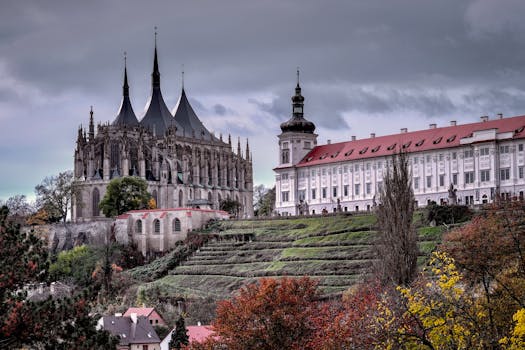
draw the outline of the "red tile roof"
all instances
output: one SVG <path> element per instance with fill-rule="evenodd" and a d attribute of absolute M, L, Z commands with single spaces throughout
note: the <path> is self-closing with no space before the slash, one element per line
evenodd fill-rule
<path fill-rule="evenodd" d="M 513 132 L 512 139 L 518 139 L 525 138 L 525 115 L 509 118 L 498 119 L 481 122 L 437 128 L 357 140 L 317 146 L 310 151 L 296 166 L 300 167 L 371 158 L 389 156 L 400 150 L 408 152 L 417 152 L 458 147 L 462 138 L 469 137 L 476 131 L 497 129 L 497 133 Z"/>
<path fill-rule="evenodd" d="M 154 308 L 136 307 L 130 307 L 124 314 L 123 316 L 127 316 L 127 317 L 131 316 L 132 313 L 136 313 L 138 317 L 139 316 L 143 316 L 148 317 L 154 310 Z"/>
<path fill-rule="evenodd" d="M 187 326 L 189 341 L 190 343 L 194 341 L 201 342 L 213 335 L 214 335 L 214 332 L 212 331 L 210 326 Z"/>

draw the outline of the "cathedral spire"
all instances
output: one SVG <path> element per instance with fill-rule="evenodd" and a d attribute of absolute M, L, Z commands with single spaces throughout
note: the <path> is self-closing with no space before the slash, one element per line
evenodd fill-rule
<path fill-rule="evenodd" d="M 129 88 L 127 74 L 127 54 L 128 53 L 124 52 L 124 75 L 123 92 L 123 96 L 125 97 L 129 97 Z"/>
<path fill-rule="evenodd" d="M 240 137 L 238 137 L 237 153 L 238 156 L 241 156 L 241 150 Z"/>
<path fill-rule="evenodd" d="M 248 139 L 246 139 L 246 157 L 245 155 L 246 160 L 249 160 L 250 159 L 250 155 L 249 144 Z"/>
<path fill-rule="evenodd" d="M 231 139 L 231 134 L 229 134 L 228 137 L 228 143 L 230 147 L 230 150 L 232 146 Z"/>
<path fill-rule="evenodd" d="M 89 130 L 89 141 L 94 141 L 95 132 L 94 125 L 93 110 L 93 106 L 91 106 L 90 109 L 90 113 Z"/>
<path fill-rule="evenodd" d="M 155 27 L 155 41 L 154 56 L 154 60 L 152 76 L 152 87 L 155 88 L 160 88 L 160 75 L 158 63 L 157 46 L 157 27 Z"/>

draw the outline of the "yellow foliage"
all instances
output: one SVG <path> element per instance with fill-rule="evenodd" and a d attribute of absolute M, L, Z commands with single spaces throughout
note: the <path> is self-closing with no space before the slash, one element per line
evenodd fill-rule
<path fill-rule="evenodd" d="M 157 204 L 154 198 L 152 196 L 148 202 L 148 209 L 157 209 Z"/>
<path fill-rule="evenodd" d="M 513 316 L 513 320 L 515 323 L 511 338 L 505 337 L 500 340 L 500 344 L 504 347 L 504 349 L 510 350 L 514 350 L 525 349 L 525 309 L 521 308 Z"/>

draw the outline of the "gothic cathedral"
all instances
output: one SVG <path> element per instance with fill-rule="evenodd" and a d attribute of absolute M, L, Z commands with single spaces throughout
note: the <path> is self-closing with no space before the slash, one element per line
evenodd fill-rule
<path fill-rule="evenodd" d="M 221 201 L 228 199 L 238 201 L 241 205 L 240 217 L 253 217 L 253 173 L 248 141 L 243 156 L 239 138 L 236 153 L 232 148 L 231 137 L 225 142 L 208 131 L 199 119 L 189 102 L 183 87 L 178 103 L 171 114 L 162 97 L 156 44 L 155 46 L 151 93 L 143 118 L 139 121 L 134 112 L 130 101 L 126 64 L 124 70 L 123 96 L 118 114 L 112 123 L 98 124 L 96 129 L 92 109 L 90 113 L 89 130 L 79 127 L 74 158 L 74 174 L 79 190 L 73 202 L 72 219 L 77 222 L 95 220 L 103 215 L 98 207 L 112 178 L 127 176 L 139 176 L 147 181 L 149 191 L 160 209 L 184 207 L 207 209 L 219 209 Z"/>

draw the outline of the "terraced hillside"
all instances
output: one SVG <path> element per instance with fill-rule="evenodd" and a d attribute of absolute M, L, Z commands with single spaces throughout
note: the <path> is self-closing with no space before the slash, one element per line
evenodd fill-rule
<path fill-rule="evenodd" d="M 319 284 L 324 293 L 329 294 L 343 291 L 368 273 L 373 261 L 371 245 L 377 233 L 375 229 L 376 219 L 373 215 L 352 216 L 340 215 L 311 218 L 299 218 L 261 221 L 251 220 L 222 222 L 219 227 L 219 238 L 208 243 L 181 265 L 170 271 L 168 275 L 147 285 L 145 289 L 154 288 L 168 294 L 177 294 L 189 297 L 201 297 L 224 298 L 246 282 L 262 276 L 311 276 L 319 280 Z M 420 247 L 423 253 L 429 253 L 440 238 L 441 229 L 439 228 L 420 227 Z"/>

